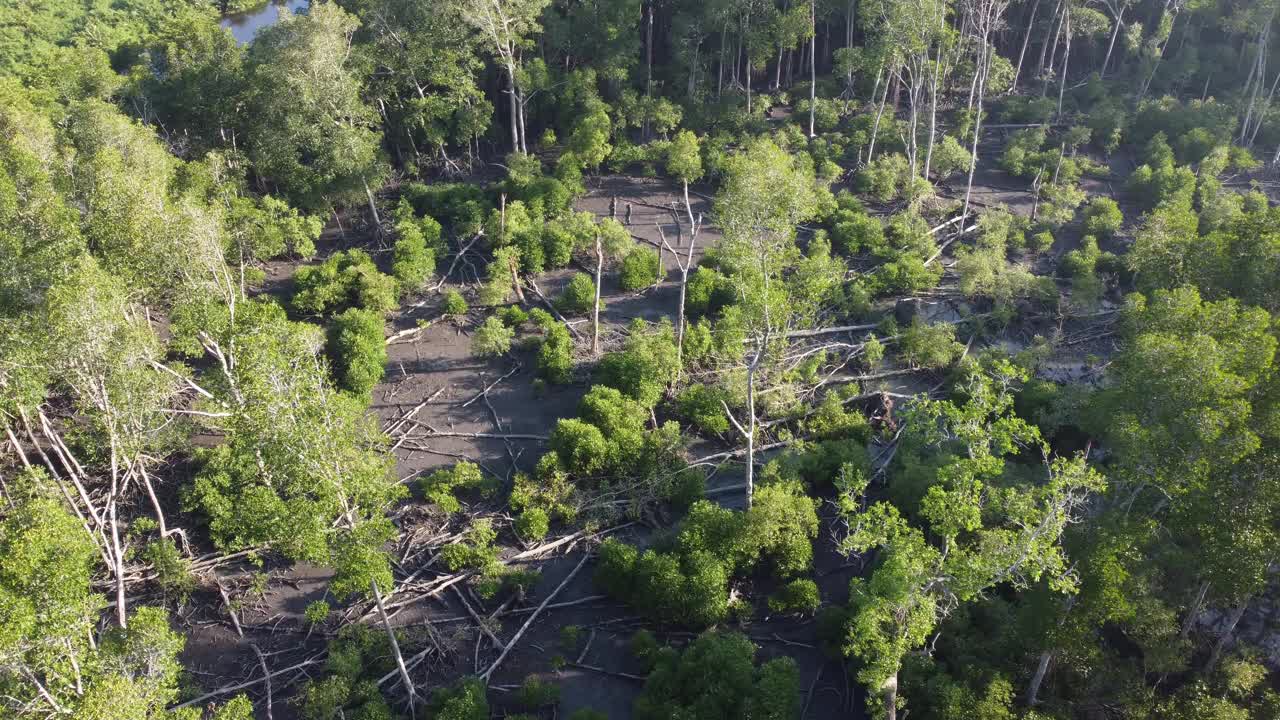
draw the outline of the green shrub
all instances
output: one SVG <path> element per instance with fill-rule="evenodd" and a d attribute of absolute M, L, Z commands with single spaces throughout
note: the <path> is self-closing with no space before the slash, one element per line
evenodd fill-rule
<path fill-rule="evenodd" d="M 912 177 L 910 165 L 906 157 L 898 153 L 889 153 L 878 156 L 864 167 L 856 176 L 855 185 L 859 191 L 870 195 L 876 200 L 883 203 L 891 202 L 901 195 L 903 187 L 912 181 Z"/>
<path fill-rule="evenodd" d="M 629 325 L 629 334 L 622 351 L 607 353 L 598 364 L 594 378 L 600 383 L 619 390 L 645 407 L 650 409 L 656 405 L 668 385 L 674 381 L 677 365 L 674 332 L 669 320 L 652 326 L 639 318 Z"/>
<path fill-rule="evenodd" d="M 656 653 L 653 668 L 634 706 L 635 720 L 666 720 L 689 717 L 723 720 L 742 718 L 798 718 L 801 711 L 801 694 L 797 667 L 791 658 L 774 659 L 758 667 L 754 664 L 756 648 L 746 636 L 735 632 L 711 631 L 697 638 L 681 653 L 668 648 Z"/>
<path fill-rule="evenodd" d="M 436 259 L 441 233 L 441 225 L 430 217 L 416 218 L 407 199 L 402 198 L 396 210 L 396 232 L 398 237 L 393 250 L 392 273 L 399 284 L 402 294 L 420 290 L 427 278 L 435 271 Z"/>
<path fill-rule="evenodd" d="M 343 388 L 357 395 L 366 395 L 383 377 L 387 360 L 387 352 L 384 334 L 384 320 L 380 313 L 369 310 L 350 308 L 335 317 L 329 332 L 329 352 L 338 384 Z"/>
<path fill-rule="evenodd" d="M 575 474 L 586 475 L 593 475 L 603 472 L 609 465 L 609 445 L 599 428 L 576 418 L 563 418 L 558 421 L 550 436 L 549 445 L 561 460 L 566 470 Z"/>
<path fill-rule="evenodd" d="M 292 300 L 293 307 L 300 312 L 327 314 L 353 307 L 384 313 L 396 309 L 397 288 L 395 279 L 378 271 L 371 257 L 361 249 L 335 253 L 321 264 L 300 267 L 294 276 L 295 294 Z"/>
<path fill-rule="evenodd" d="M 634 291 L 649 287 L 659 281 L 660 263 L 659 253 L 655 250 L 645 247 L 637 247 L 626 255 L 621 264 L 620 273 L 620 284 L 623 289 L 630 291 Z"/>
<path fill-rule="evenodd" d="M 1042 199 L 1038 208 L 1036 219 L 1052 227 L 1064 225 L 1072 221 L 1078 208 L 1083 202 L 1085 198 L 1085 192 L 1073 183 L 1050 183 L 1040 187 L 1040 195 Z"/>
<path fill-rule="evenodd" d="M 808 568 L 812 562 L 812 538 L 817 536 L 818 524 L 815 502 L 801 492 L 798 483 L 778 483 L 759 487 L 752 509 L 742 512 L 730 511 L 704 499 L 693 503 L 671 551 L 651 549 L 642 552 L 611 539 L 602 546 L 596 581 L 603 591 L 632 605 L 638 611 L 656 620 L 700 628 L 724 620 L 729 613 L 728 584 L 732 577 L 749 571 L 762 561 L 767 561 L 778 576 L 789 577 Z"/>
<path fill-rule="evenodd" d="M 778 613 L 798 613 L 809 614 L 815 612 L 821 602 L 818 587 L 812 579 L 800 578 L 792 581 L 785 585 L 769 599 L 768 604 L 772 611 Z"/>
<path fill-rule="evenodd" d="M 448 545 L 440 550 L 440 558 L 447 568 L 454 572 L 466 568 L 486 570 L 496 564 L 499 549 L 492 544 L 498 535 L 486 518 L 476 521 L 471 525 L 462 541 Z"/>
<path fill-rule="evenodd" d="M 392 273 L 398 282 L 402 293 L 409 293 L 421 289 L 427 279 L 435 270 L 435 253 L 426 247 L 419 237 L 403 236 L 396 241 L 393 251 Z"/>
<path fill-rule="evenodd" d="M 947 366 L 958 357 L 963 348 L 955 339 L 955 326 L 948 324 L 928 324 L 916 318 L 911 326 L 901 334 L 899 345 L 900 355 L 904 361 L 913 366 L 931 369 L 940 369 Z"/>
<path fill-rule="evenodd" d="M 457 681 L 454 685 L 433 690 L 427 702 L 427 710 L 433 720 L 489 720 L 489 711 L 485 685 L 480 679 L 468 678 Z"/>
<path fill-rule="evenodd" d="M 192 572 L 187 558 L 180 553 L 173 541 L 167 538 L 159 538 L 148 543 L 142 554 L 145 560 L 150 563 L 156 574 L 157 581 L 166 594 L 185 602 L 195 588 L 196 579 Z"/>
<path fill-rule="evenodd" d="M 470 490 L 491 491 L 493 487 L 492 483 L 484 474 L 479 466 L 469 461 L 463 461 L 455 464 L 452 468 L 437 470 L 419 481 L 419 485 L 427 501 L 434 504 L 447 513 L 458 512 L 461 508 L 461 504 L 457 497 L 457 492 Z"/>
<path fill-rule="evenodd" d="M 958 172 L 968 170 L 972 157 L 969 151 L 955 138 L 949 135 L 942 135 L 934 148 L 931 169 L 939 179 L 944 179 Z"/>
<path fill-rule="evenodd" d="M 547 512 L 540 508 L 528 508 L 517 516 L 514 527 L 520 538 L 526 542 L 530 542 L 544 538 L 549 531 L 550 523 Z"/>
<path fill-rule="evenodd" d="M 1094 198 L 1084 212 L 1085 224 L 1084 230 L 1086 234 L 1104 238 L 1114 235 L 1120 228 L 1123 222 L 1123 216 L 1116 201 L 1111 198 L 1099 196 Z"/>
<path fill-rule="evenodd" d="M 567 328 L 544 311 L 539 310 L 546 319 L 538 323 L 543 330 L 544 334 L 537 353 L 536 364 L 539 376 L 549 382 L 560 384 L 570 382 L 573 366 L 573 342 Z"/>
<path fill-rule="evenodd" d="M 444 293 L 441 310 L 444 315 L 457 317 L 465 315 L 469 309 L 468 303 L 459 291 L 455 290 L 449 290 Z"/>
<path fill-rule="evenodd" d="M 883 223 L 877 217 L 862 214 L 850 216 L 837 222 L 834 226 L 831 233 L 834 242 L 841 251 L 847 255 L 853 255 L 859 252 L 880 252 L 885 246 L 885 235 Z"/>
<path fill-rule="evenodd" d="M 711 326 L 706 318 L 702 318 L 694 322 L 687 322 L 683 339 L 682 356 L 683 363 L 697 365 L 711 356 L 715 348 L 715 344 Z"/>
<path fill-rule="evenodd" d="M 678 414 L 704 432 L 718 434 L 728 431 L 730 424 L 721 402 L 729 402 L 731 397 L 728 391 L 718 386 L 697 385 L 689 386 L 678 395 L 676 401 Z"/>
<path fill-rule="evenodd" d="M 504 308 L 497 314 L 505 326 L 512 328 L 516 328 L 529 320 L 530 315 L 517 305 L 512 305 Z"/>
<path fill-rule="evenodd" d="M 495 357 L 503 355 L 509 352 L 515 331 L 496 316 L 490 316 L 476 329 L 471 338 L 471 353 L 479 357 Z"/>
<path fill-rule="evenodd" d="M 860 410 L 846 408 L 843 401 L 845 393 L 831 392 L 823 397 L 812 415 L 806 420 L 805 424 L 811 435 L 816 439 L 860 438 L 864 440 L 869 439 L 870 427 L 866 418 Z M 857 393 L 857 386 L 848 386 L 847 392 Z"/>
<path fill-rule="evenodd" d="M 327 660 L 323 668 L 325 673 L 323 678 L 306 682 L 303 686 L 296 702 L 303 718 L 307 720 L 326 720 L 339 717 L 355 717 L 381 720 L 395 717 L 375 683 L 378 677 L 394 669 L 394 665 L 388 662 L 390 652 L 387 635 L 368 626 L 350 625 L 342 628 L 337 636 L 329 643 Z"/>
<path fill-rule="evenodd" d="M 308 604 L 304 612 L 304 616 L 309 623 L 314 624 L 319 624 L 324 622 L 329 616 L 331 609 L 328 603 L 321 600 L 317 600 Z"/>
<path fill-rule="evenodd" d="M 1039 254 L 1046 252 L 1051 248 L 1055 241 L 1053 234 L 1048 230 L 1043 230 L 1028 237 L 1027 242 L 1028 249 L 1033 253 Z"/>
<path fill-rule="evenodd" d="M 548 682 L 537 676 L 531 675 L 525 678 L 515 695 L 516 702 L 525 709 L 534 710 L 555 704 L 560 700 L 560 690 L 558 686 Z"/>
<path fill-rule="evenodd" d="M 704 264 L 691 273 L 686 286 L 686 312 L 694 318 L 706 315 L 715 315 L 724 307 L 733 303 L 735 298 L 732 282 L 717 270 Z"/>
<path fill-rule="evenodd" d="M 560 311 L 566 314 L 586 314 L 592 311 L 594 307 L 596 290 L 594 281 L 590 276 L 584 273 L 577 273 L 569 282 L 557 301 L 557 306 Z"/>

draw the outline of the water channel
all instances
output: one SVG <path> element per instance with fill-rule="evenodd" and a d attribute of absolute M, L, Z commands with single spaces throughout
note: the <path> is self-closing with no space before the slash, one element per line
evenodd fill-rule
<path fill-rule="evenodd" d="M 309 5 L 310 0 L 273 0 L 261 6 L 249 11 L 227 15 L 221 21 L 221 26 L 229 28 L 236 41 L 242 44 L 248 44 L 260 29 L 271 25 L 277 22 L 280 12 L 286 8 L 291 13 L 304 12 Z"/>

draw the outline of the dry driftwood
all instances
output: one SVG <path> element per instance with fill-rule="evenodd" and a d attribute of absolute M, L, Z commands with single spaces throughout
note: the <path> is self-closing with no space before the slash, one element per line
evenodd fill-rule
<path fill-rule="evenodd" d="M 272 672 L 262 677 L 248 681 L 215 689 L 191 700 L 172 706 L 170 710 L 175 710 L 199 705 L 208 700 L 251 687 L 275 677 L 288 673 L 301 670 L 306 667 L 321 663 L 321 657 L 317 656 L 283 669 Z"/>
<path fill-rule="evenodd" d="M 590 553 L 584 553 L 582 559 L 557 587 L 550 593 L 530 616 L 504 648 L 498 657 L 480 677 L 487 683 L 494 671 L 498 668 L 518 642 L 523 635 L 561 590 L 569 584 L 582 568 L 590 557 Z"/>

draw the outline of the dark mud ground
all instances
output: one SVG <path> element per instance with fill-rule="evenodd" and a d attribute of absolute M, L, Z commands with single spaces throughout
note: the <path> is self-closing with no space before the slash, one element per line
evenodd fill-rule
<path fill-rule="evenodd" d="M 385 426 L 426 400 L 414 419 L 436 431 L 463 433 L 490 432 L 545 435 L 559 417 L 571 416 L 588 385 L 585 370 L 581 382 L 534 393 L 532 359 L 525 354 L 487 362 L 471 357 L 469 332 L 487 313 L 474 308 L 465 319 L 434 322 L 407 341 L 391 344 L 386 379 L 373 391 L 373 407 Z M 239 639 L 216 589 L 198 590 L 179 615 L 190 636 L 184 656 L 193 683 L 207 689 L 252 681 L 263 674 L 249 643 L 257 643 L 273 671 L 319 656 L 338 625 L 336 610 L 328 624 L 311 629 L 302 618 L 308 603 L 325 598 L 329 571 L 306 566 L 274 567 L 268 560 L 260 593 L 247 591 L 257 569 L 242 565 L 232 594 L 243 602 L 239 616 L 247 637 Z M 617 720 L 628 718 L 641 682 L 616 673 L 638 673 L 626 645 L 641 622 L 628 608 L 603 599 L 563 608 L 550 608 L 537 619 L 490 681 L 490 701 L 498 715 L 514 713 L 510 691 L 530 674 L 542 674 L 561 687 L 560 709 L 543 708 L 542 717 L 564 717 L 577 708 L 592 707 Z M 799 663 L 806 720 L 863 717 L 864 697 L 840 663 L 829 662 L 816 647 L 813 620 L 770 616 L 763 600 L 770 590 L 747 582 L 737 590 L 758 602 L 755 617 L 740 628 L 758 643 L 761 659 L 788 654 Z M 487 667 L 500 653 L 472 622 L 457 593 L 450 591 L 392 610 L 392 624 L 404 631 L 403 648 L 407 657 L 428 646 L 428 635 L 445 651 L 411 670 L 421 692 Z M 539 441 L 449 437 L 415 441 L 415 449 L 397 448 L 397 473 L 406 482 L 466 457 L 506 481 L 515 469 L 530 469 L 544 450 Z M 638 241 L 658 245 L 660 224 L 673 246 L 677 235 L 670 207 L 679 200 L 676 189 L 662 180 L 609 176 L 593 180 L 578 208 L 606 217 L 610 198 L 617 196 L 620 219 L 627 202 L 634 204 L 630 230 Z M 654 320 L 677 315 L 679 271 L 674 257 L 665 252 L 666 280 L 640 293 L 623 293 L 606 277 L 602 318 L 605 349 L 618 345 L 631 318 Z M 424 540 L 444 535 L 443 520 L 413 498 L 397 514 L 403 537 L 394 552 L 400 582 L 422 565 Z M 525 612 L 504 616 L 491 630 L 507 643 L 535 607 L 577 566 L 584 545 L 578 544 L 569 551 L 526 563 L 543 574 L 529 598 L 511 607 Z M 848 583 L 861 567 L 834 551 L 832 513 L 825 502 L 816 555 L 816 576 L 825 603 L 845 603 Z M 1018 181 L 995 171 L 984 171 L 976 196 L 986 203 L 1003 203 L 1016 212 L 1030 212 L 1030 194 L 1011 189 Z M 319 664 L 273 678 L 274 719 L 298 716 L 289 699 L 307 677 L 319 677 Z M 1089 353 L 1109 354 L 1106 341 L 1076 344 L 1054 359 L 1065 379 L 1088 372 L 1083 359 Z M 437 320 L 437 295 L 416 298 L 388 323 L 391 332 L 414 327 L 419 320 Z M 970 309 L 956 295 L 924 297 L 923 314 L 942 319 Z M 560 603 L 594 596 L 590 562 L 554 600 Z M 882 381 L 865 389 L 916 393 L 934 384 L 935 379 L 907 376 Z M 579 667 L 552 668 L 557 655 L 574 662 L 584 647 L 562 648 L 561 628 L 578 625 L 586 648 Z M 284 294 L 296 264 L 272 264 L 264 291 Z M 552 299 L 579 267 L 538 276 L 539 287 Z M 689 437 L 691 458 L 735 447 L 732 441 Z M 725 465 L 708 484 L 709 491 L 742 483 L 741 465 Z M 475 257 L 448 277 L 450 286 L 466 288 L 482 263 Z M 699 237 L 695 259 L 720 236 L 709 220 Z M 1027 345 L 1035 328 L 1010 332 L 1004 344 L 1013 349 Z M 494 613 L 500 602 L 483 602 L 467 589 L 468 603 L 481 614 Z M 653 530 L 637 524 L 623 530 L 621 536 L 643 543 Z M 321 250 L 343 246 L 348 232 L 326 231 Z M 246 690 L 254 697 L 259 717 L 266 718 L 264 685 L 257 684 Z M 728 506 L 741 506 L 740 492 L 712 495 Z M 585 318 L 568 318 L 586 339 L 591 331 Z M 689 634 L 657 632 L 660 639 L 683 643 Z M 710 214 L 710 203 L 695 195 L 695 212 Z M 589 359 L 589 340 L 577 341 L 579 360 Z M 490 389 L 487 401 L 466 402 L 515 369 Z M 387 599 L 391 605 L 414 596 L 405 591 Z M 950 270 L 942 285 L 955 284 Z"/>

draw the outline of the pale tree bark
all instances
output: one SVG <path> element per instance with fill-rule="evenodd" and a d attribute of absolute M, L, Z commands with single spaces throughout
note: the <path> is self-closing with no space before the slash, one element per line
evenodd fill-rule
<path fill-rule="evenodd" d="M 1163 57 L 1164 50 L 1168 42 L 1167 36 L 1156 49 L 1156 57 L 1151 70 L 1141 87 L 1137 97 L 1137 104 L 1144 99 L 1157 72 Z M 1169 36 L 1172 37 L 1173 26 L 1180 10 L 1185 0 L 1166 0 L 1163 12 L 1172 14 Z"/>
<path fill-rule="evenodd" d="M 592 353 L 598 355 L 600 351 L 599 343 L 600 329 L 599 320 L 602 276 L 604 257 L 602 242 L 599 232 L 596 232 L 595 241 L 596 262 L 593 315 Z"/>
<path fill-rule="evenodd" d="M 1180 632 L 1179 637 L 1184 640 L 1188 638 L 1195 625 L 1195 621 L 1202 607 L 1210 586 L 1209 581 L 1203 581 L 1197 591 L 1197 593 L 1189 607 Z"/>
<path fill-rule="evenodd" d="M 761 346 L 757 351 L 747 369 L 747 388 L 748 424 L 745 428 L 734 415 L 726 403 L 722 399 L 721 404 L 729 419 L 746 441 L 747 445 L 747 453 L 745 473 L 745 506 L 748 510 L 752 508 L 754 489 L 754 466 L 756 429 L 757 425 L 755 407 L 755 376 L 759 363 L 764 351 Z"/>
<path fill-rule="evenodd" d="M 1034 23 L 1040 2 L 1040 0 L 1035 0 L 1032 6 L 1030 16 L 1019 54 L 1018 61 L 1016 65 L 1014 76 L 1009 91 L 1011 93 L 1016 91 L 1032 31 L 1034 27 Z"/>
<path fill-rule="evenodd" d="M 1044 680 L 1055 653 L 1051 647 L 1043 651 L 1037 664 L 1037 668 L 1029 684 L 1026 694 L 1026 703 L 1028 707 L 1034 707 L 1039 701 L 1038 696 Z M 1064 624 L 1076 601 L 1076 596 L 1072 595 L 1067 598 L 1063 613 L 1056 624 L 1060 627 Z"/>
<path fill-rule="evenodd" d="M 686 304 L 688 275 L 691 269 L 696 240 L 700 227 L 700 217 L 695 221 L 689 200 L 687 181 L 683 183 L 685 208 L 689 219 L 690 227 L 689 239 L 685 251 L 685 256 L 681 258 L 680 251 L 668 244 L 660 225 L 656 225 L 663 246 L 671 252 L 676 261 L 681 274 L 676 332 L 676 344 L 677 362 L 674 382 L 678 382 L 683 368 L 683 343 L 687 323 Z M 677 215 L 677 227 L 679 230 L 679 219 Z"/>
<path fill-rule="evenodd" d="M 409 698 L 410 712 L 412 716 L 419 695 L 411 679 L 394 631 L 390 623 L 376 580 L 372 580 L 371 586 L 377 608 L 379 612 L 384 628 L 387 633 L 400 676 Z"/>
<path fill-rule="evenodd" d="M 1033 707 L 1039 703 L 1038 696 L 1044 679 L 1050 666 L 1053 657 L 1053 653 L 1046 649 L 1041 655 L 1038 662 L 1036 670 L 1031 680 L 1027 691 L 1026 700 L 1027 707 Z"/>
<path fill-rule="evenodd" d="M 362 180 L 364 187 L 370 210 L 376 228 L 381 229 L 381 223 L 375 200 L 374 195 L 368 184 L 367 180 Z"/>
<path fill-rule="evenodd" d="M 886 680 L 881 687 L 884 711 L 886 720 L 896 720 L 896 706 L 898 687 L 898 678 L 896 673 Z"/>
<path fill-rule="evenodd" d="M 1051 45 L 1056 45 L 1056 37 L 1061 25 L 1060 21 L 1063 2 L 1058 0 L 1052 15 L 1046 29 L 1046 34 L 1044 42 L 1041 45 L 1039 58 L 1035 77 L 1042 78 L 1046 67 L 1046 60 Z"/>
<path fill-rule="evenodd" d="M 1214 646 L 1205 668 L 1206 672 L 1212 671 L 1218 664 L 1223 653 L 1233 641 L 1235 629 L 1249 605 L 1249 598 L 1245 598 L 1233 609 L 1228 617 L 1227 624 Z"/>
<path fill-rule="evenodd" d="M 885 78 L 884 87 L 878 107 L 876 116 L 873 125 L 873 129 L 871 137 L 869 141 L 866 162 L 870 163 L 873 158 L 874 149 L 878 134 L 881 117 L 884 111 L 887 100 L 889 83 L 887 78 Z M 878 72 L 875 86 L 872 93 L 873 99 L 876 91 L 880 89 L 881 81 L 884 74 L 884 66 Z"/>
<path fill-rule="evenodd" d="M 810 0 L 811 39 L 810 44 L 810 101 L 808 134 L 810 138 L 815 137 L 816 83 L 816 0 Z"/>
<path fill-rule="evenodd" d="M 941 70 L 943 49 L 941 43 L 939 44 L 930 83 L 930 103 L 929 132 L 925 160 L 922 177 L 927 180 L 930 173 L 936 134 L 937 101 L 939 77 Z"/>
<path fill-rule="evenodd" d="M 1065 47 L 1063 57 L 1062 67 L 1058 100 L 1057 105 L 1057 117 L 1061 120 L 1063 109 L 1063 102 L 1067 80 L 1068 66 L 1070 54 L 1072 33 L 1070 10 L 1068 6 L 1065 16 Z"/>
<path fill-rule="evenodd" d="M 1121 4 L 1116 7 L 1114 27 L 1110 37 L 1107 51 L 1105 55 L 1103 64 L 1100 69 L 1099 80 L 1104 78 L 1112 55 L 1118 34 L 1123 24 L 1123 15 L 1127 6 Z"/>

